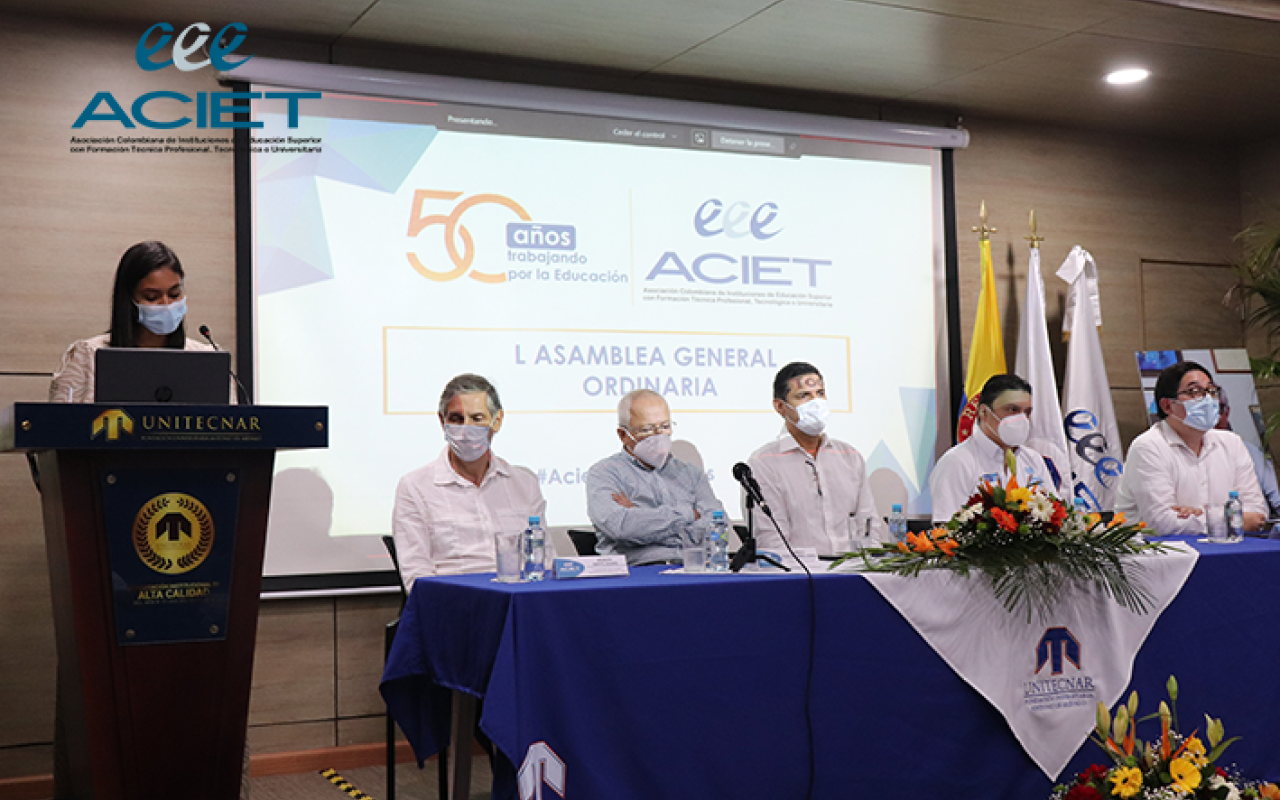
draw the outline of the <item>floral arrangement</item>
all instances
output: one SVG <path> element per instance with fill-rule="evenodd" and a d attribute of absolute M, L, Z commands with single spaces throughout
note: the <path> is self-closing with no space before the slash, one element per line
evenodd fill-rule
<path fill-rule="evenodd" d="M 1160 703 L 1158 713 L 1137 719 L 1138 697 L 1136 691 L 1111 714 L 1103 703 L 1098 704 L 1096 729 L 1090 737 L 1113 761 L 1112 767 L 1093 765 L 1078 775 L 1072 783 L 1055 786 L 1051 800 L 1170 800 L 1185 798 L 1198 800 L 1280 800 L 1280 788 L 1272 783 L 1248 782 L 1216 765 L 1226 748 L 1239 737 L 1224 740 L 1224 728 L 1220 719 L 1205 718 L 1205 740 L 1200 739 L 1198 730 L 1185 737 L 1178 732 L 1176 705 L 1178 689 L 1176 679 L 1171 675 L 1167 683 L 1169 701 Z M 1160 738 L 1145 743 L 1136 738 L 1136 723 L 1159 717 Z"/>
<path fill-rule="evenodd" d="M 946 524 L 926 532 L 907 534 L 906 540 L 887 547 L 869 548 L 842 556 L 832 567 L 852 558 L 862 558 L 864 570 L 914 576 L 927 569 L 946 569 L 966 576 L 976 570 L 989 582 L 996 596 L 1011 613 L 1022 609 L 1030 620 L 1033 611 L 1046 617 L 1068 587 L 1078 586 L 1100 591 L 1134 612 L 1146 612 L 1153 599 L 1135 575 L 1129 558 L 1142 552 L 1165 552 L 1166 546 L 1143 539 L 1144 523 L 1127 523 L 1122 513 L 1105 523 L 1100 515 L 1071 508 L 1040 485 L 1021 487 L 1013 477 L 1006 486 L 986 482 Z"/>

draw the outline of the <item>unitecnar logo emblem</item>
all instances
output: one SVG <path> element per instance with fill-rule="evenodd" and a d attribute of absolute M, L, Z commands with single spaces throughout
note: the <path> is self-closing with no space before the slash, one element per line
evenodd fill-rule
<path fill-rule="evenodd" d="M 214 539 L 214 526 L 212 518 L 206 507 L 197 499 L 184 493 L 167 493 L 156 496 L 143 505 L 136 518 L 133 528 L 133 543 L 138 557 L 154 571 L 170 575 L 182 574 L 199 566 L 206 558 L 211 550 Z"/>
<path fill-rule="evenodd" d="M 1037 674 L 1048 664 L 1051 668 L 1052 675 L 1062 675 L 1065 661 L 1069 661 L 1078 669 L 1082 669 L 1081 645 L 1067 627 L 1049 627 L 1036 645 L 1036 666 L 1035 673 Z"/>
<path fill-rule="evenodd" d="M 119 439 L 125 434 L 133 434 L 134 422 L 128 414 L 121 409 L 110 409 L 101 413 L 93 420 L 91 439 L 104 434 L 107 441 L 115 441 Z"/>

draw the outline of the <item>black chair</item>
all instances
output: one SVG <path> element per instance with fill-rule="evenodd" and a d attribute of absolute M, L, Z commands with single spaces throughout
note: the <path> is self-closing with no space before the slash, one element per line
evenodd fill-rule
<path fill-rule="evenodd" d="M 596 548 L 597 538 L 595 530 L 569 529 L 567 532 L 579 556 L 593 556 L 598 555 Z"/>
<path fill-rule="evenodd" d="M 386 750 L 386 800 L 396 800 L 396 724 L 388 709 L 385 722 Z M 407 596 L 394 538 L 390 535 L 383 535 L 381 539 L 394 565 L 400 589 L 402 613 Z M 447 787 L 448 777 L 445 765 L 447 761 L 447 748 L 441 748 L 437 758 L 438 785 L 439 797 L 443 800 L 448 797 Z M 386 625 L 384 640 L 384 669 L 390 653 L 400 621 L 399 616 Z"/>

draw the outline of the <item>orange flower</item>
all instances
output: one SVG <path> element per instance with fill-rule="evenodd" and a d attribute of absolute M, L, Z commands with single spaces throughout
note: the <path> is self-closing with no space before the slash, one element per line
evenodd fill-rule
<path fill-rule="evenodd" d="M 991 510 L 992 517 L 997 521 L 1000 527 L 1012 533 L 1017 531 L 1018 523 L 1012 514 L 997 508 Z"/>
<path fill-rule="evenodd" d="M 1280 787 L 1273 783 L 1263 784 L 1259 789 L 1260 795 L 1266 800 L 1280 800 Z"/>
<path fill-rule="evenodd" d="M 909 550 L 906 544 L 900 541 L 895 544 L 898 550 L 903 553 L 909 553 Z"/>
<path fill-rule="evenodd" d="M 959 546 L 959 543 L 953 539 L 948 538 L 936 541 L 938 549 L 942 551 L 947 557 L 954 557 L 955 553 Z"/>
<path fill-rule="evenodd" d="M 909 533 L 907 539 L 912 550 L 918 553 L 926 553 L 935 550 L 932 540 L 925 534 L 916 535 Z"/>
<path fill-rule="evenodd" d="M 1122 512 L 1116 512 L 1113 517 L 1111 525 L 1113 527 L 1125 524 L 1126 519 L 1126 515 Z"/>

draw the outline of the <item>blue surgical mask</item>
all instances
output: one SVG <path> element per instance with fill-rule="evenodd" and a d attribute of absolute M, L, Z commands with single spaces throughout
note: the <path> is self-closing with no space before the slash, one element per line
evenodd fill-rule
<path fill-rule="evenodd" d="M 1207 394 L 1197 399 L 1181 402 L 1187 414 L 1183 421 L 1191 428 L 1201 431 L 1207 431 L 1212 430 L 1218 421 L 1220 412 L 1220 404 L 1218 399 Z"/>
<path fill-rule="evenodd" d="M 172 303 L 166 304 L 150 304 L 134 303 L 138 311 L 139 322 L 151 332 L 160 336 L 166 336 L 174 332 L 183 321 L 187 308 L 185 297 Z"/>

